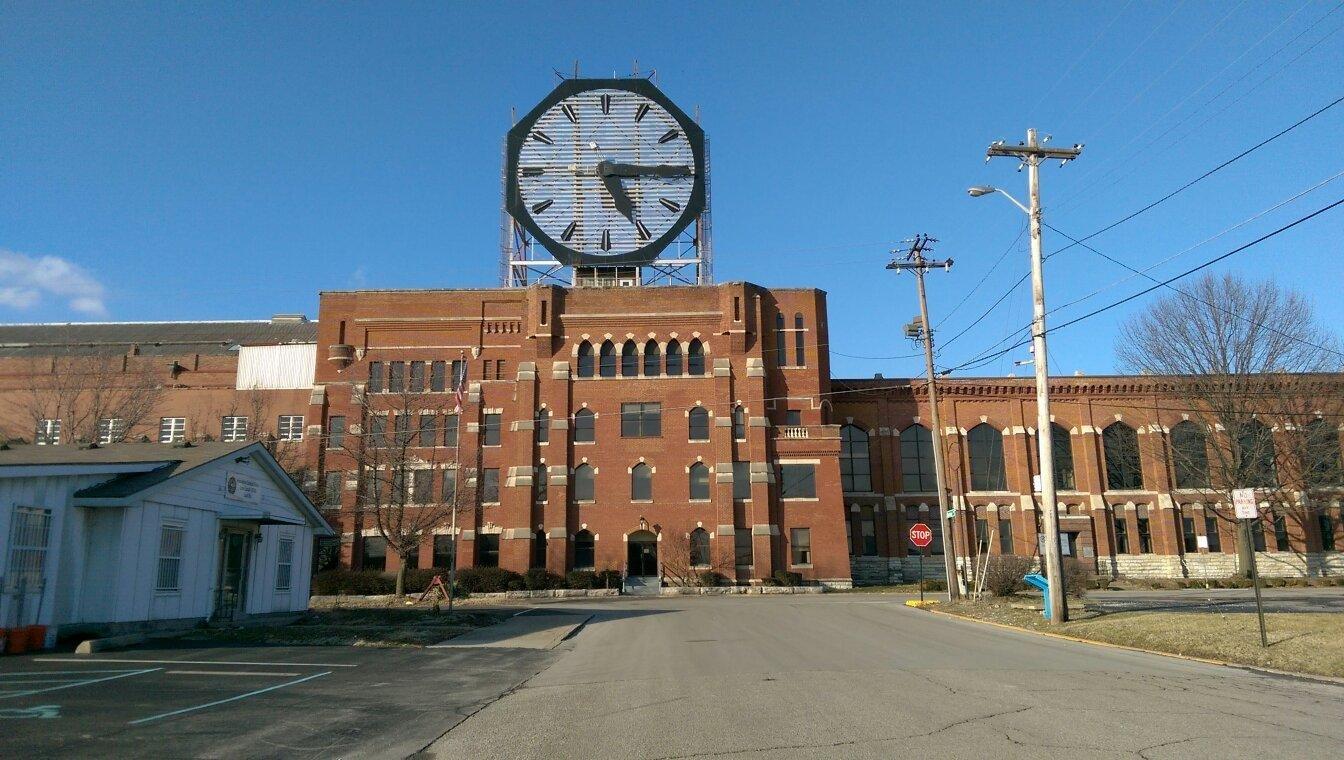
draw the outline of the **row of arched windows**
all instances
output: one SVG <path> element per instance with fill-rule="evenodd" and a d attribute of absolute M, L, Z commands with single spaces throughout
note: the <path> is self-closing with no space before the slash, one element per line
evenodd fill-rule
<path fill-rule="evenodd" d="M 573 499 L 577 501 L 595 501 L 595 493 L 597 470 L 587 462 L 574 467 L 571 486 Z M 653 468 L 644 462 L 639 462 L 630 469 L 630 501 L 652 501 Z M 702 462 L 695 462 L 687 470 L 687 492 L 689 500 L 708 500 L 710 496 L 710 468 Z"/>
<path fill-rule="evenodd" d="M 710 440 L 710 414 L 708 408 L 697 406 L 687 411 L 687 440 L 694 442 Z M 576 410 L 573 419 L 574 443 L 596 443 L 596 413 L 587 407 Z M 736 439 L 745 439 L 745 413 L 739 405 L 733 411 L 733 428 Z M 545 442 L 549 440 L 549 431 L 543 434 L 541 430 L 548 430 L 550 418 L 549 412 L 537 416 L 538 442 Z M 661 413 L 658 421 L 661 425 Z M 543 421 L 547 427 L 542 427 Z"/>
<path fill-rule="evenodd" d="M 605 377 L 644 377 L 692 375 L 701 376 L 705 374 L 706 366 L 704 345 L 699 338 L 694 338 L 686 344 L 684 354 L 681 344 L 675 339 L 669 340 L 664 350 L 656 340 L 649 339 L 643 346 L 642 353 L 639 345 L 632 339 L 626 340 L 619 348 L 610 340 L 603 341 L 595 351 L 592 343 L 586 340 L 579 344 L 577 354 L 577 374 L 579 378 Z"/>
<path fill-rule="evenodd" d="M 574 568 L 591 568 L 595 566 L 595 537 L 593 533 L 585 528 L 577 532 L 574 536 Z M 689 534 L 689 565 L 694 566 L 710 566 L 710 534 L 701 527 L 697 527 Z"/>

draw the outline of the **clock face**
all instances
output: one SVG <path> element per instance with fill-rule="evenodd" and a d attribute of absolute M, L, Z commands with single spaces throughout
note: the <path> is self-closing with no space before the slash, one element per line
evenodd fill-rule
<path fill-rule="evenodd" d="M 507 189 L 509 212 L 562 263 L 573 265 L 636 264 L 650 261 L 698 216 L 704 205 L 703 132 L 647 80 L 567 80 L 509 132 Z"/>

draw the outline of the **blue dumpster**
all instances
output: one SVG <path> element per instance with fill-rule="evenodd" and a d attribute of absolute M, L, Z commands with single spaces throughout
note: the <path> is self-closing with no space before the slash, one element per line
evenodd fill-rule
<path fill-rule="evenodd" d="M 1043 575 L 1036 573 L 1024 575 L 1024 581 L 1042 592 L 1043 606 L 1043 616 L 1048 620 L 1051 616 L 1049 597 L 1049 582 Z"/>

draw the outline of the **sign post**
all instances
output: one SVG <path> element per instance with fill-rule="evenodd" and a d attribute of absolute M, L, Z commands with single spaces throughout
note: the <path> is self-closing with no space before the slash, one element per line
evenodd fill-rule
<path fill-rule="evenodd" d="M 1267 637 L 1255 548 L 1251 526 L 1252 522 L 1259 517 L 1258 507 L 1256 503 L 1254 489 L 1242 488 L 1233 490 L 1233 499 L 1236 518 L 1240 521 L 1245 543 L 1250 549 L 1250 572 L 1253 585 L 1256 604 L 1261 644 L 1262 648 L 1267 648 Z"/>
<path fill-rule="evenodd" d="M 920 594 L 920 604 L 924 604 L 924 577 L 923 562 L 926 548 L 932 543 L 933 532 L 925 523 L 916 523 L 909 528 L 909 541 L 920 550 L 919 557 L 919 577 L 918 581 Z"/>

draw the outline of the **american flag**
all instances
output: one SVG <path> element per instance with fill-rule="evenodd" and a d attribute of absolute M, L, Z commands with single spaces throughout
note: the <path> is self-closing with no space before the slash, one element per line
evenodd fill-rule
<path fill-rule="evenodd" d="M 466 363 L 464 360 L 461 365 L 462 369 L 461 376 L 454 378 L 456 386 L 454 399 L 455 407 L 455 413 L 461 413 L 464 401 L 464 396 L 466 388 Z"/>

